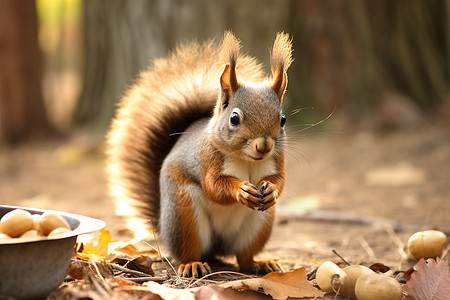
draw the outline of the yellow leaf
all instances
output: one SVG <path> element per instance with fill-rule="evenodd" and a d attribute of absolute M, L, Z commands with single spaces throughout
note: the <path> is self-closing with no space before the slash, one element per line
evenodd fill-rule
<path fill-rule="evenodd" d="M 108 253 L 108 247 L 111 239 L 111 235 L 109 231 L 104 229 L 100 230 L 100 235 L 98 241 L 94 242 L 92 241 L 88 241 L 84 244 L 83 251 L 80 253 L 92 258 L 92 256 L 103 257 L 107 255 Z"/>

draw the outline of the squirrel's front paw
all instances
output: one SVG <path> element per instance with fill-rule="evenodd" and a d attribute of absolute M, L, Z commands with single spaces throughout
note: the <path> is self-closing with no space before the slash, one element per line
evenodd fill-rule
<path fill-rule="evenodd" d="M 237 192 L 237 201 L 253 209 L 262 205 L 259 202 L 261 198 L 260 195 L 260 191 L 252 184 L 246 181 L 241 184 L 241 185 L 238 191 Z"/>
<path fill-rule="evenodd" d="M 258 202 L 259 206 L 258 210 L 263 211 L 264 211 L 275 205 L 278 194 L 276 186 L 270 182 L 266 181 L 261 182 L 259 189 L 260 197 L 260 198 Z"/>

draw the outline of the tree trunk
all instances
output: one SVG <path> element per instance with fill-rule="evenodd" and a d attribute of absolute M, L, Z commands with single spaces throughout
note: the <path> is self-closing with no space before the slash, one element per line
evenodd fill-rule
<path fill-rule="evenodd" d="M 32 137 L 53 132 L 53 128 L 47 117 L 41 91 L 42 69 L 42 57 L 38 43 L 38 25 L 37 14 L 34 0 L 0 0 L 0 140 L 8 144 L 14 144 L 22 142 Z"/>
<path fill-rule="evenodd" d="M 136 75 L 146 67 L 152 57 L 165 54 L 170 43 L 169 35 L 164 32 L 155 32 L 155 28 L 159 28 L 166 22 L 164 10 L 170 1 L 149 1 L 98 0 L 84 2 L 85 38 L 85 63 L 83 91 L 73 117 L 73 121 L 76 125 L 88 127 L 102 133 L 107 128 L 116 108 L 115 104 L 120 98 L 126 87 Z"/>

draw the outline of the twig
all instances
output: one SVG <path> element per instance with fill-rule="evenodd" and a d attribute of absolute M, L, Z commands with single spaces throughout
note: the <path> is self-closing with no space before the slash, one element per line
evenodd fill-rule
<path fill-rule="evenodd" d="M 174 267 L 171 263 L 170 261 L 165 255 L 152 245 L 147 242 L 144 241 L 144 243 L 153 249 L 157 251 L 159 256 L 159 260 L 155 260 L 155 262 L 162 262 L 164 265 L 164 260 L 168 263 L 172 270 L 174 274 L 177 278 L 179 278 L 178 274 Z M 167 273 L 168 271 L 169 276 L 173 276 L 172 275 L 166 268 Z"/>
<path fill-rule="evenodd" d="M 149 274 L 139 271 L 130 269 L 113 263 L 106 263 L 107 265 L 113 269 L 126 273 L 132 275 L 142 277 L 148 277 L 149 275 Z"/>
<path fill-rule="evenodd" d="M 111 289 L 107 284 L 105 279 L 102 275 L 95 261 L 91 260 L 89 263 L 93 265 L 99 279 L 97 280 L 92 276 L 88 277 L 91 279 L 91 283 L 96 287 L 98 291 L 103 292 L 101 293 L 106 295 L 105 296 L 110 294 L 112 290 Z"/>
<path fill-rule="evenodd" d="M 255 278 L 253 277 L 242 273 L 231 271 L 220 271 L 218 272 L 214 272 L 206 275 L 196 280 L 189 284 L 186 288 L 191 288 L 189 287 L 193 286 L 199 282 L 203 281 L 207 278 L 211 276 L 222 274 L 230 274 L 237 275 L 249 278 Z"/>
<path fill-rule="evenodd" d="M 157 252 L 165 268 L 168 275 L 169 276 L 171 277 L 171 274 L 164 261 L 162 252 L 160 250 L 155 231 L 152 223 L 151 220 L 148 220 L 149 223 L 154 237 L 157 248 Z M 178 276 L 178 274 L 168 259 L 164 256 L 164 257 L 167 261 L 171 267 L 174 272 L 175 276 Z"/>
<path fill-rule="evenodd" d="M 351 263 L 348 261 L 342 256 L 334 249 L 332 249 L 332 252 L 340 258 L 343 262 L 349 266 L 351 266 Z"/>
<path fill-rule="evenodd" d="M 149 281 L 152 281 L 160 283 L 165 281 L 169 279 L 169 277 L 167 276 L 149 276 L 145 277 L 127 278 L 123 278 L 123 280 L 129 281 L 137 283 L 141 283 Z"/>
<path fill-rule="evenodd" d="M 307 279 L 309 281 L 310 281 L 316 278 L 317 269 L 319 268 L 314 268 L 314 269 L 306 273 Z"/>
<path fill-rule="evenodd" d="M 106 265 L 106 266 L 114 271 L 114 270 L 122 272 L 130 275 L 137 276 L 140 278 L 155 278 L 155 281 L 162 280 L 163 277 L 155 277 L 149 276 L 149 274 L 139 271 L 130 269 L 126 267 L 118 265 L 118 264 L 106 262 L 107 261 L 105 261 L 100 262 Z M 101 272 L 97 265 L 97 262 L 91 260 L 90 262 L 77 259 L 72 259 L 72 262 L 75 262 L 86 266 L 93 265 L 93 266 L 98 277 L 104 281 L 104 276 L 102 276 Z M 164 277 L 164 281 L 168 279 Z M 149 279 L 150 280 L 145 280 L 147 281 L 151 280 Z M 129 279 L 131 278 L 126 278 Z"/>

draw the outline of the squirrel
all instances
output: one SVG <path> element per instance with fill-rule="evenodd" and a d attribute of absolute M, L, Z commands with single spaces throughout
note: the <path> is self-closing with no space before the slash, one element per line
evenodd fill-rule
<path fill-rule="evenodd" d="M 284 147 L 286 118 L 281 108 L 287 84 L 287 71 L 292 62 L 292 43 L 288 34 L 282 32 L 277 35 L 270 54 L 271 76 L 267 76 L 259 62 L 253 57 L 239 54 L 240 42 L 231 31 L 226 31 L 221 45 L 211 40 L 202 44 L 194 42 L 179 46 L 166 59 L 155 59 L 147 71 L 141 73 L 120 102 L 107 137 L 107 153 L 110 190 L 116 201 L 118 214 L 126 215 L 132 220 L 150 220 L 159 237 L 179 264 L 178 273 L 184 277 L 203 275 L 211 272 L 207 260 L 218 255 L 236 255 L 239 268 L 244 272 L 264 273 L 283 270 L 276 261 L 254 261 L 254 256 L 263 248 L 272 230 L 276 204 L 285 184 Z"/>

